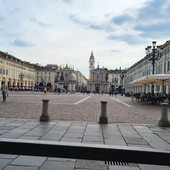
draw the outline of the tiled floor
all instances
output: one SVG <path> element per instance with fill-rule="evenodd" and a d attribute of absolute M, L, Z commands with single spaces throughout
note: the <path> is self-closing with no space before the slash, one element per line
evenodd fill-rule
<path fill-rule="evenodd" d="M 61 121 L 52 121 L 48 123 L 43 123 L 36 120 L 30 119 L 10 119 L 0 118 L 0 138 L 9 138 L 41 140 L 47 140 L 63 142 L 70 142 L 87 143 L 98 144 L 119 145 L 126 146 L 149 147 L 170 150 L 170 128 L 161 128 L 156 125 L 152 124 L 128 124 L 130 123 L 110 124 L 104 125 L 96 123 L 83 122 Z M 9 170 L 14 170 L 12 169 L 21 170 L 60 170 L 102 170 L 115 169 L 117 170 L 122 169 L 147 170 L 151 169 L 170 170 L 170 167 L 164 166 L 143 165 L 131 164 L 128 166 L 105 165 L 105 162 L 99 161 L 91 161 L 83 160 L 67 159 L 55 158 L 39 157 L 16 155 L 6 155 L 0 154 L 0 169 Z"/>

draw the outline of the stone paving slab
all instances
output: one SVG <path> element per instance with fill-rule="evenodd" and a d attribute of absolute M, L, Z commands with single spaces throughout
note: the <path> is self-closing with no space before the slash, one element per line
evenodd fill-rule
<path fill-rule="evenodd" d="M 18 165 L 24 166 L 28 166 L 39 167 L 45 162 L 47 158 L 43 157 L 28 156 L 21 156 L 23 155 L 19 156 L 10 163 L 12 165 L 16 165 L 20 166 Z"/>
<path fill-rule="evenodd" d="M 170 128 L 163 128 L 153 124 L 137 124 L 129 123 L 123 124 L 119 123 L 119 124 L 112 123 L 105 125 L 99 124 L 92 122 L 58 121 L 52 121 L 48 123 L 44 123 L 34 119 L 9 119 L 1 118 L 0 121 L 0 128 L 5 130 L 5 127 L 12 127 L 0 134 L 0 138 L 5 137 L 23 139 L 48 140 L 52 140 L 57 141 L 85 143 L 115 145 L 130 146 L 159 148 L 160 149 L 166 149 L 170 150 L 170 143 L 169 139 L 170 133 Z M 115 170 L 123 169 L 132 169 L 136 170 L 138 169 L 142 170 L 149 169 L 170 169 L 170 167 L 165 166 L 145 165 L 141 165 L 133 164 L 135 165 L 125 166 L 109 165 L 102 161 L 93 161 L 69 159 L 54 158 L 40 157 L 36 157 L 17 155 L 6 155 L 0 154 L 0 169 L 10 170 L 14 168 L 14 169 L 19 170 L 26 169 L 33 170 L 37 169 L 42 170 L 57 170 L 55 169 L 64 170 L 76 170 L 80 169 L 91 170 L 108 170 L 117 169 Z M 27 127 L 22 131 L 21 132 L 22 127 Z M 20 123 L 14 124 L 19 121 Z M 11 126 L 15 124 L 15 126 Z"/>

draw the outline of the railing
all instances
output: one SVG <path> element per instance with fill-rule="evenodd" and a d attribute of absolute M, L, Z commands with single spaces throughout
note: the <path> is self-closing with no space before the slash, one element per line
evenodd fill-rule
<path fill-rule="evenodd" d="M 0 138 L 0 153 L 3 154 L 28 155 L 31 156 L 58 157 L 63 158 L 80 159 L 91 160 L 108 161 L 123 162 L 131 163 L 148 164 L 161 165 L 165 165 L 169 166 L 170 164 L 170 151 L 160 150 L 149 148 L 131 147 L 127 146 L 109 145 L 94 144 L 74 143 L 59 142 L 49 141 L 31 140 Z"/>

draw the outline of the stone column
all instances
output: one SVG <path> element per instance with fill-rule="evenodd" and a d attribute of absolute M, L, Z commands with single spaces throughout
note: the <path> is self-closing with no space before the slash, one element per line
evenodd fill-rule
<path fill-rule="evenodd" d="M 159 121 L 159 126 L 164 127 L 170 127 L 170 122 L 168 120 L 168 103 L 161 103 L 161 119 Z"/>
<path fill-rule="evenodd" d="M 108 124 L 107 113 L 107 101 L 101 101 L 101 114 L 99 122 L 101 124 Z"/>
<path fill-rule="evenodd" d="M 42 112 L 40 119 L 40 121 L 46 122 L 50 121 L 50 116 L 48 114 L 48 104 L 49 100 L 45 99 L 41 100 L 43 101 Z"/>

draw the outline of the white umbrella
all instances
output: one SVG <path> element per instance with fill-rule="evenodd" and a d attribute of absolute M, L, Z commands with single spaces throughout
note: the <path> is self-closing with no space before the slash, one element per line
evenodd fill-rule
<path fill-rule="evenodd" d="M 153 74 L 155 75 L 150 75 L 148 76 L 151 81 L 153 81 L 154 84 L 163 85 L 169 85 L 170 83 L 170 74 Z"/>
<path fill-rule="evenodd" d="M 155 84 L 164 86 L 165 85 L 170 85 L 170 74 L 156 74 L 152 75 L 148 75 L 140 78 L 136 80 L 131 83 L 133 85 L 140 85 L 153 84 L 151 85 Z"/>
<path fill-rule="evenodd" d="M 136 85 L 140 85 L 149 84 L 153 84 L 162 85 L 163 82 L 165 86 L 165 84 L 168 85 L 170 84 L 170 74 L 155 74 L 153 75 L 148 75 L 135 80 L 129 84 Z"/>

